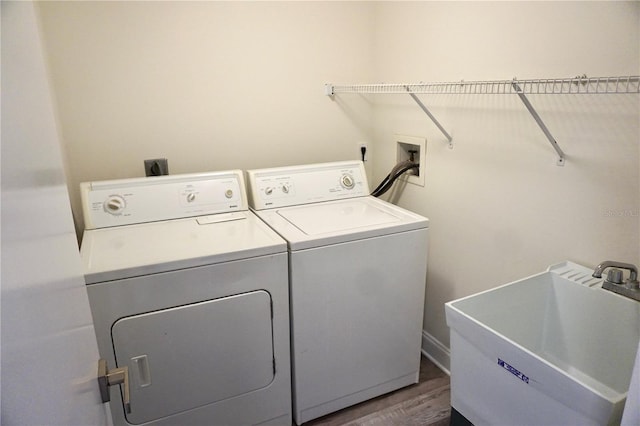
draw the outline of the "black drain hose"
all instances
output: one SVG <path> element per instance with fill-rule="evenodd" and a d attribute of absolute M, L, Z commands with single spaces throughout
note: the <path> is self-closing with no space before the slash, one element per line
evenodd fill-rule
<path fill-rule="evenodd" d="M 381 196 L 389 190 L 397 179 L 399 177 L 406 172 L 410 170 L 419 168 L 419 164 L 408 160 L 398 163 L 378 186 L 371 194 L 372 196 L 377 197 Z"/>

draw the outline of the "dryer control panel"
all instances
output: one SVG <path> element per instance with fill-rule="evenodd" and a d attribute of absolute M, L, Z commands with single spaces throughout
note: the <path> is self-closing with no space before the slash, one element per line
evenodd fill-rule
<path fill-rule="evenodd" d="M 82 183 L 80 187 L 85 225 L 85 229 L 92 229 L 198 216 L 247 210 L 248 208 L 242 171 L 234 170 L 223 172 L 175 175 Z"/>
<path fill-rule="evenodd" d="M 363 163 L 359 161 L 345 161 L 347 162 L 324 163 L 299 166 L 252 170 L 247 172 L 248 181 L 249 203 L 252 208 L 258 210 L 351 198 L 369 196 L 369 188 Z"/>

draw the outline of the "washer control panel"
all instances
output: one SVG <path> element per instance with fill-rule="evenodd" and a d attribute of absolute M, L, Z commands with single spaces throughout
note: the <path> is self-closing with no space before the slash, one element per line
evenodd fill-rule
<path fill-rule="evenodd" d="M 363 163 L 359 161 L 345 162 L 327 163 L 299 166 L 253 170 L 247 172 L 248 181 L 249 203 L 251 207 L 257 210 L 326 201 L 365 196 L 370 194 Z"/>
<path fill-rule="evenodd" d="M 248 210 L 243 175 L 239 169 L 234 171 L 164 176 L 82 183 L 80 187 L 85 225 L 85 229 L 91 229 L 214 214 Z"/>

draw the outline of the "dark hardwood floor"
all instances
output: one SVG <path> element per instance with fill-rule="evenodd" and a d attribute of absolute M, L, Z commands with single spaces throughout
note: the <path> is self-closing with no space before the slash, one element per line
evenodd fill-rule
<path fill-rule="evenodd" d="M 423 356 L 421 360 L 419 383 L 404 388 L 308 422 L 303 426 L 445 426 L 449 426 L 450 414 L 450 386 L 449 376 L 442 371 L 429 360 Z"/>

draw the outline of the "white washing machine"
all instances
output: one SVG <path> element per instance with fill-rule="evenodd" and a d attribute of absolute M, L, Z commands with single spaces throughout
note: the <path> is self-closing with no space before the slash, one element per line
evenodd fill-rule
<path fill-rule="evenodd" d="M 299 424 L 418 381 L 421 350 L 421 341 L 427 257 L 428 219 L 370 196 L 365 171 L 361 161 L 320 164 L 248 171 L 249 202 L 255 213 L 288 242 L 289 253 L 293 380 L 294 420 Z"/>
<path fill-rule="evenodd" d="M 125 411 L 119 386 L 110 387 L 110 407 L 115 425 L 210 425 L 291 424 L 288 278 L 286 243 L 248 210 L 242 171 L 223 172 L 83 183 L 81 188 L 86 229 L 81 248 L 89 298 L 101 356 L 107 360 L 110 368 L 129 366 L 131 413 Z"/>

